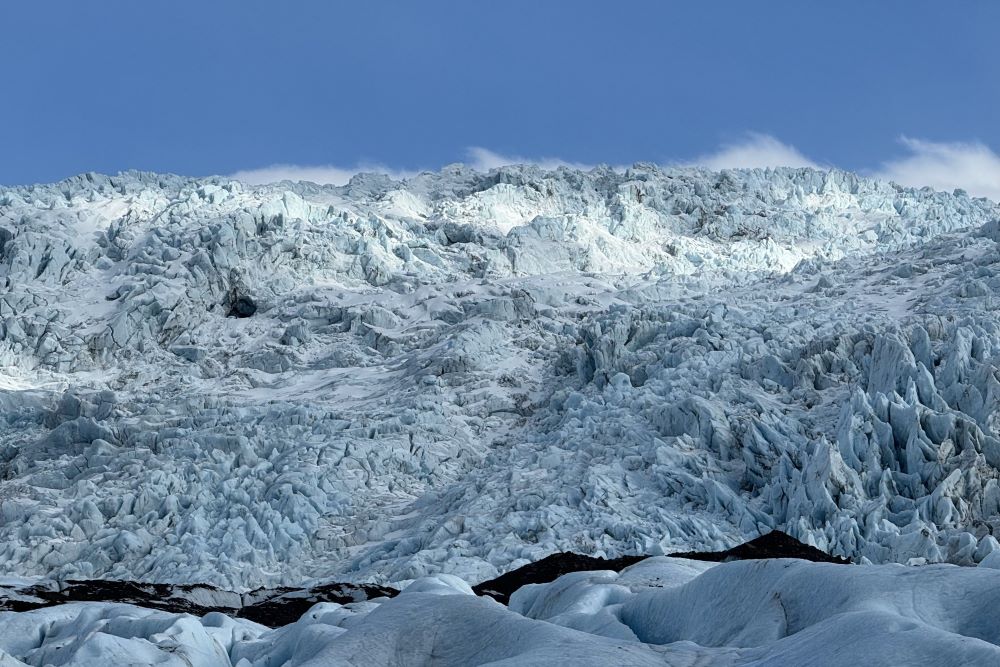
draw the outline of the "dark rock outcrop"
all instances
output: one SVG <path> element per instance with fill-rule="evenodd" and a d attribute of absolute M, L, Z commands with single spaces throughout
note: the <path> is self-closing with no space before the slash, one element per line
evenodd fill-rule
<path fill-rule="evenodd" d="M 390 587 L 368 584 L 329 583 L 308 589 L 279 589 L 268 591 L 269 596 L 265 599 L 243 607 L 237 612 L 237 616 L 271 627 L 279 627 L 297 621 L 310 607 L 318 602 L 332 602 L 342 604 L 364 601 L 381 597 L 388 598 L 396 596 L 400 591 Z"/>
<path fill-rule="evenodd" d="M 843 564 L 850 564 L 849 560 L 829 554 L 815 547 L 805 544 L 781 531 L 772 531 L 750 541 L 721 552 L 686 552 L 669 554 L 674 557 L 716 562 L 724 562 L 734 560 L 766 559 L 775 558 L 794 558 L 816 562 L 825 562 Z"/>
<path fill-rule="evenodd" d="M 625 556 L 615 559 L 604 559 L 568 552 L 561 552 L 546 557 L 541 560 L 506 573 L 495 579 L 478 584 L 472 588 L 479 595 L 486 595 L 506 605 L 514 591 L 527 584 L 548 583 L 565 574 L 578 571 L 601 570 L 619 571 L 648 557 L 643 555 Z M 735 560 L 781 558 L 795 558 L 817 562 L 826 562 L 848 564 L 848 560 L 827 554 L 821 550 L 803 543 L 781 531 L 773 531 L 753 540 L 721 552 L 688 552 L 668 554 L 673 557 L 716 562 Z"/>
<path fill-rule="evenodd" d="M 550 582 L 565 574 L 578 571 L 601 570 L 610 570 L 619 571 L 648 557 L 646 556 L 626 556 L 615 559 L 607 559 L 583 555 L 570 552 L 559 552 L 506 573 L 494 579 L 478 584 L 472 588 L 477 595 L 488 596 L 506 605 L 512 593 L 524 585 Z"/>
<path fill-rule="evenodd" d="M 381 597 L 392 597 L 398 594 L 397 589 L 369 584 L 329 583 L 306 589 L 284 588 L 256 590 L 248 593 L 240 594 L 205 585 L 173 585 L 111 580 L 89 580 L 58 583 L 45 583 L 21 589 L 0 589 L 0 611 L 25 611 L 73 602 L 101 602 L 124 603 L 176 613 L 187 613 L 198 616 L 213 612 L 220 612 L 234 617 L 243 618 L 274 628 L 296 621 L 316 602 L 333 602 L 343 604 Z"/>

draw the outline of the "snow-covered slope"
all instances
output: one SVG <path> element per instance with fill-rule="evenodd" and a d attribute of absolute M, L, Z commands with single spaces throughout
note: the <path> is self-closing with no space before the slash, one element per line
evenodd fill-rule
<path fill-rule="evenodd" d="M 1000 334 L 995 308 L 1000 209 L 986 199 L 903 188 L 841 172 L 792 169 L 709 172 L 638 165 L 624 172 L 508 167 L 484 175 L 457 165 L 403 182 L 362 174 L 342 188 L 286 183 L 255 188 L 223 179 L 191 179 L 142 173 L 78 177 L 57 184 L 0 190 L 0 563 L 7 574 L 208 583 L 236 589 L 323 579 L 399 582 L 442 572 L 477 582 L 560 549 L 602 555 L 724 548 L 774 527 L 854 561 L 977 563 L 1000 546 L 991 535 L 1000 511 L 998 417 Z"/>

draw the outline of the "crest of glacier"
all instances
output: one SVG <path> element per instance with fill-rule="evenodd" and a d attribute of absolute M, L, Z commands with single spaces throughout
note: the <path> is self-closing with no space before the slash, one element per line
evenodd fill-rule
<path fill-rule="evenodd" d="M 132 172 L 112 177 L 88 174 L 50 185 L 0 189 L 0 565 L 16 576 L 208 583 L 239 590 L 319 579 L 395 582 L 452 574 L 474 583 L 560 550 L 606 556 L 723 549 L 775 528 L 855 562 L 978 564 L 1000 548 L 993 534 L 1000 523 L 1000 320 L 993 299 L 1000 287 L 1000 207 L 986 199 L 898 186 L 835 170 L 787 169 L 712 172 L 638 165 L 623 171 L 505 167 L 485 174 L 457 165 L 402 181 L 367 173 L 340 187 L 288 182 L 254 188 L 225 178 L 196 179 Z"/>

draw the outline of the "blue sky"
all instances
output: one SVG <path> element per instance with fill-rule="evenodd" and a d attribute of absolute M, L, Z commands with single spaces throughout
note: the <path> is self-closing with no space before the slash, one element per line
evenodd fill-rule
<path fill-rule="evenodd" d="M 1000 38 L 1000 2 L 750 2 L 426 1 L 286 2 L 174 0 L 170 2 L 16 0 L 3 5 L 0 184 L 51 181 L 84 171 L 114 172 L 132 168 L 196 175 L 241 173 L 252 180 L 289 175 L 334 181 L 362 166 L 403 173 L 462 160 L 484 167 L 511 160 L 619 165 L 640 161 L 738 166 L 777 163 L 818 163 L 1000 196 Z"/>

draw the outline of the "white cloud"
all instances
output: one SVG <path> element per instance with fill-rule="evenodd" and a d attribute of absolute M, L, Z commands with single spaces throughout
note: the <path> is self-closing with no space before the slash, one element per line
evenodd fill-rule
<path fill-rule="evenodd" d="M 981 143 L 942 143 L 902 137 L 900 142 L 909 151 L 908 155 L 885 162 L 875 175 L 902 185 L 917 187 L 928 186 L 938 190 L 950 191 L 960 187 L 973 196 L 983 196 L 1000 202 L 1000 157 L 987 146 Z"/>
<path fill-rule="evenodd" d="M 320 184 L 345 185 L 353 175 L 362 172 L 371 172 L 387 174 L 393 178 L 398 179 L 409 178 L 418 172 L 391 169 L 380 165 L 361 164 L 351 168 L 346 168 L 329 165 L 322 165 L 310 166 L 286 164 L 277 164 L 261 168 L 237 171 L 229 176 L 234 179 L 253 185 L 273 183 L 285 180 L 296 181 L 307 181 Z"/>
<path fill-rule="evenodd" d="M 784 167 L 806 167 L 823 168 L 819 164 L 809 159 L 793 146 L 783 143 L 774 137 L 766 134 L 756 133 L 748 133 L 741 142 L 724 145 L 716 152 L 700 156 L 689 164 L 705 167 L 713 170 L 747 168 Z"/>
<path fill-rule="evenodd" d="M 594 165 L 566 161 L 559 158 L 548 157 L 544 158 L 528 158 L 520 156 L 504 155 L 482 147 L 473 146 L 467 149 L 468 160 L 467 165 L 475 170 L 485 172 L 498 167 L 519 164 L 526 164 L 535 165 L 543 169 L 550 170 L 560 167 L 566 167 L 583 170 L 591 170 Z"/>

